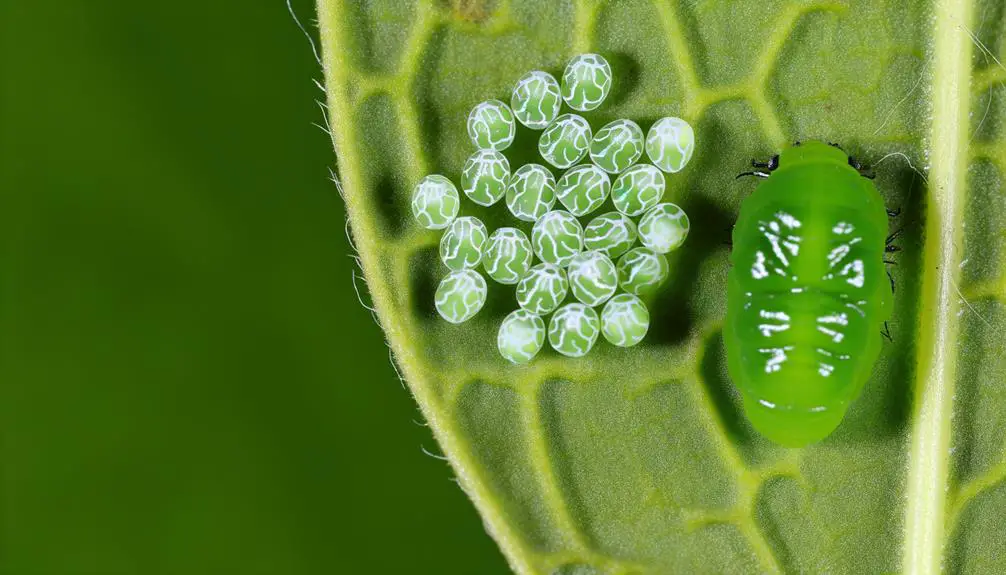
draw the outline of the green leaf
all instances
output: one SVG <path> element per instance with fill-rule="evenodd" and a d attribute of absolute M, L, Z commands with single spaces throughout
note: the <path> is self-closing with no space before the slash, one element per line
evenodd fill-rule
<path fill-rule="evenodd" d="M 1006 512 L 1006 420 L 1005 267 L 1006 80 L 1003 2 L 997 0 L 741 2 L 687 1 L 560 2 L 459 0 L 449 3 L 319 0 L 329 112 L 342 188 L 371 297 L 403 375 L 460 480 L 516 572 L 568 574 L 740 572 L 873 573 L 1002 572 L 1006 546 L 999 523 Z M 681 116 L 696 126 L 696 155 L 684 172 L 670 177 L 667 197 L 689 212 L 693 235 L 671 259 L 672 279 L 649 303 L 653 328 L 642 345 L 625 350 L 601 344 L 585 359 L 565 359 L 550 351 L 523 368 L 508 365 L 495 351 L 495 329 L 515 304 L 510 289 L 494 286 L 484 312 L 464 326 L 449 326 L 433 312 L 432 288 L 445 272 L 436 259 L 437 233 L 419 229 L 407 215 L 410 188 L 428 172 L 456 178 L 472 149 L 464 128 L 468 109 L 488 97 L 506 100 L 511 84 L 527 70 L 542 69 L 558 76 L 569 57 L 590 50 L 608 57 L 616 80 L 609 102 L 585 115 L 595 128 L 623 116 L 644 126 L 665 115 Z M 898 286 L 891 344 L 887 344 L 866 389 L 834 436 L 799 451 L 779 448 L 758 437 L 746 422 L 725 369 L 721 335 L 728 261 L 727 230 L 755 182 L 732 179 L 753 157 L 766 158 L 794 139 L 837 141 L 877 171 L 876 183 L 890 207 L 904 210 L 892 224 L 905 230 L 893 275 Z M 515 167 L 534 159 L 537 134 L 522 129 L 508 155 Z M 464 209 L 493 228 L 514 223 L 503 208 L 481 209 L 469 202 Z"/>

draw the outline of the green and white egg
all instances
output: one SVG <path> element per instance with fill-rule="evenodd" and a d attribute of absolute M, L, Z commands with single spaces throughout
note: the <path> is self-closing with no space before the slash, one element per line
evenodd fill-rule
<path fill-rule="evenodd" d="M 632 220 L 620 212 L 612 211 L 598 216 L 589 222 L 584 229 L 584 249 L 589 250 L 596 250 L 605 253 L 608 257 L 613 259 L 617 258 L 632 248 L 637 239 L 637 231 L 636 226 Z"/>
<path fill-rule="evenodd" d="M 450 225 L 457 215 L 460 205 L 460 198 L 456 187 L 450 180 L 440 174 L 426 175 L 415 187 L 411 200 L 411 209 L 414 217 L 419 224 L 427 229 L 443 229 Z"/>
<path fill-rule="evenodd" d="M 644 144 L 643 132 L 637 124 L 631 120 L 625 119 L 618 119 L 606 125 L 596 132 L 590 145 L 590 157 L 592 162 L 599 167 L 609 173 L 619 173 L 627 169 L 638 161 L 643 152 Z"/>
<path fill-rule="evenodd" d="M 485 280 L 478 272 L 468 269 L 452 272 L 440 282 L 435 294 L 435 305 L 438 312 L 447 322 L 454 324 L 460 324 L 472 318 L 481 310 L 485 303 L 487 295 L 487 285 Z"/>
<path fill-rule="evenodd" d="M 529 128 L 536 130 L 544 129 L 558 116 L 562 99 L 558 82 L 551 74 L 543 71 L 530 71 L 520 78 L 514 87 L 511 98 L 511 108 L 516 119 Z"/>
<path fill-rule="evenodd" d="M 682 119 L 674 117 L 665 117 L 654 123 L 649 130 L 646 137 L 645 148 L 647 155 L 652 163 L 665 172 L 675 173 L 681 171 L 690 160 L 694 152 L 695 140 L 694 132 L 691 126 Z"/>
<path fill-rule="evenodd" d="M 656 291 L 668 277 L 669 267 L 667 260 L 663 255 L 644 247 L 639 247 L 631 250 L 619 259 L 617 266 L 618 284 L 627 292 L 640 296 L 649 295 Z"/>
<path fill-rule="evenodd" d="M 463 216 L 454 220 L 442 237 L 439 246 L 439 251 L 441 259 L 448 268 L 456 271 L 475 267 L 481 262 L 484 246 L 488 238 L 488 232 L 486 227 L 479 219 L 469 216 Z"/>
<path fill-rule="evenodd" d="M 506 202 L 509 209 L 514 216 L 523 221 L 534 222 L 546 213 L 551 210 L 556 201 L 555 188 L 556 183 L 553 174 L 546 168 L 538 164 L 526 164 L 518 169 L 512 176 L 506 192 Z"/>
<path fill-rule="evenodd" d="M 615 296 L 605 304 L 601 314 L 601 321 L 602 333 L 609 342 L 618 347 L 631 347 L 642 341 L 648 330 L 650 320 L 649 313 L 645 305 L 637 296 L 623 293 Z"/>
<path fill-rule="evenodd" d="M 607 173 L 595 165 L 591 164 L 584 164 L 573 167 L 561 176 L 556 186 L 556 195 L 559 201 L 571 213 L 577 216 L 584 216 L 594 211 L 604 203 L 611 191 L 611 180 Z"/>
<path fill-rule="evenodd" d="M 487 149 L 478 151 L 466 160 L 462 172 L 461 182 L 464 193 L 475 203 L 484 206 L 491 206 L 501 199 L 505 194 L 511 175 L 511 168 L 508 160 L 501 152 Z"/>
<path fill-rule="evenodd" d="M 524 232 L 515 228 L 506 227 L 495 230 L 489 237 L 483 256 L 483 266 L 488 276 L 501 284 L 510 285 L 515 284 L 529 271 L 533 258 L 533 252 L 531 244 Z"/>
<path fill-rule="evenodd" d="M 591 127 L 585 119 L 575 114 L 563 114 L 554 120 L 544 131 L 539 139 L 538 148 L 541 155 L 546 161 L 557 168 L 564 169 L 576 164 L 587 153 L 592 137 Z"/>
<path fill-rule="evenodd" d="M 516 132 L 516 126 L 513 112 L 504 102 L 497 100 L 489 100 L 477 104 L 469 114 L 467 122 L 468 135 L 477 148 L 501 151 L 509 147 L 513 142 Z"/>
<path fill-rule="evenodd" d="M 658 253 L 667 253 L 680 247 L 687 237 L 690 227 L 689 219 L 683 210 L 674 203 L 663 203 L 655 206 L 645 213 L 639 222 L 638 231 L 640 243 Z"/>
<path fill-rule="evenodd" d="M 532 231 L 531 240 L 535 253 L 541 261 L 564 267 L 583 249 L 583 229 L 579 221 L 570 213 L 560 210 L 554 210 L 545 214 L 535 222 Z"/>
<path fill-rule="evenodd" d="M 561 304 L 568 294 L 568 283 L 565 271 L 558 266 L 548 263 L 541 263 L 532 267 L 529 271 L 519 282 L 516 289 L 516 298 L 520 306 L 524 309 L 535 314 L 544 315 L 552 312 Z"/>
<path fill-rule="evenodd" d="M 587 251 L 576 256 L 570 261 L 567 271 L 567 276 L 573 296 L 581 302 L 589 306 L 596 306 L 602 304 L 614 294 L 618 286 L 618 277 L 615 264 L 606 255 L 599 251 Z"/>
<path fill-rule="evenodd" d="M 498 332 L 497 343 L 500 354 L 507 360 L 515 364 L 525 364 L 535 357 L 543 345 L 546 333 L 545 324 L 541 317 L 524 309 L 519 309 L 510 313 L 503 321 Z"/>
<path fill-rule="evenodd" d="M 552 348 L 561 354 L 570 357 L 581 357 L 587 354 L 595 344 L 600 331 L 600 321 L 598 315 L 594 309 L 581 303 L 569 303 L 558 309 L 550 320 L 548 330 L 548 340 Z"/>
<path fill-rule="evenodd" d="M 666 189 L 666 183 L 664 174 L 654 166 L 649 164 L 636 164 L 619 175 L 612 187 L 611 195 L 614 206 L 620 212 L 630 217 L 640 215 L 660 202 Z"/>
<path fill-rule="evenodd" d="M 597 54 L 581 54 L 570 60 L 565 69 L 562 79 L 562 95 L 568 106 L 574 110 L 583 111 L 593 110 L 600 106 L 609 94 L 612 83 L 612 71 L 608 62 L 601 56 Z"/>

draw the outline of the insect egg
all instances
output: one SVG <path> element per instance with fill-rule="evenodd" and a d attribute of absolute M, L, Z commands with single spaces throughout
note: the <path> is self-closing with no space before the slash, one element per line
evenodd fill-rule
<path fill-rule="evenodd" d="M 631 250 L 620 258 L 617 265 L 617 271 L 619 284 L 625 291 L 640 296 L 652 294 L 666 279 L 669 273 L 669 264 L 664 256 L 644 247 L 640 247 Z"/>
<path fill-rule="evenodd" d="M 649 313 L 646 307 L 639 298 L 631 294 L 620 294 L 615 296 L 605 304 L 601 316 L 602 333 L 609 342 L 619 347 L 630 347 L 639 343 L 646 335 L 649 325 Z"/>
<path fill-rule="evenodd" d="M 518 282 L 516 290 L 516 299 L 521 307 L 533 313 L 543 315 L 554 311 L 566 297 L 568 290 L 568 283 L 565 270 L 557 266 L 549 263 L 541 263 L 532 267 L 527 274 Z"/>
<path fill-rule="evenodd" d="M 587 153 L 592 137 L 592 132 L 590 126 L 584 118 L 574 114 L 563 114 L 550 124 L 540 136 L 538 146 L 539 152 L 544 159 L 557 168 L 564 169 L 576 164 Z"/>
<path fill-rule="evenodd" d="M 475 203 L 484 206 L 490 206 L 494 204 L 504 196 L 511 174 L 510 164 L 506 157 L 498 151 L 492 150 L 479 150 L 467 159 L 463 168 L 461 182 L 464 193 Z"/>
<path fill-rule="evenodd" d="M 506 104 L 498 100 L 489 100 L 476 105 L 470 112 L 467 122 L 467 130 L 470 138 L 477 148 L 501 151 L 509 147 L 513 141 L 516 132 L 513 112 Z"/>
<path fill-rule="evenodd" d="M 426 176 L 419 182 L 414 190 L 411 200 L 411 209 L 414 217 L 419 224 L 428 229 L 442 229 L 451 224 L 458 212 L 460 204 L 460 198 L 456 188 L 450 180 L 441 175 L 434 174 Z"/>
<path fill-rule="evenodd" d="M 561 98 L 559 84 L 552 75 L 542 71 L 532 71 L 521 77 L 514 88 L 511 99 L 511 107 L 516 118 L 527 127 L 536 130 L 544 129 L 557 117 L 560 109 Z"/>
<path fill-rule="evenodd" d="M 611 258 L 617 258 L 633 247 L 637 239 L 637 232 L 636 225 L 628 217 L 616 211 L 603 214 L 593 219 L 584 229 L 584 249 L 589 250 L 597 250 L 603 252 Z"/>
<path fill-rule="evenodd" d="M 517 170 L 512 176 L 506 192 L 506 203 L 512 214 L 520 220 L 531 222 L 535 221 L 549 211 L 555 203 L 555 178 L 547 168 L 537 164 L 526 164 Z"/>
<path fill-rule="evenodd" d="M 663 196 L 666 186 L 664 174 L 654 166 L 649 164 L 638 164 L 629 168 L 619 175 L 612 188 L 611 195 L 613 203 L 618 211 L 628 216 L 637 216 L 659 203 Z"/>
<path fill-rule="evenodd" d="M 542 261 L 563 267 L 567 266 L 574 257 L 583 250 L 583 228 L 577 219 L 569 213 L 561 210 L 554 210 L 545 214 L 534 224 L 531 239 L 535 253 Z"/>
<path fill-rule="evenodd" d="M 567 272 L 568 280 L 574 297 L 581 302 L 590 306 L 596 306 L 603 303 L 614 294 L 618 286 L 618 278 L 616 268 L 609 257 L 598 251 L 582 252 L 573 258 L 570 263 Z"/>
<path fill-rule="evenodd" d="M 487 295 L 487 286 L 485 280 L 478 272 L 468 269 L 452 272 L 440 282 L 435 294 L 435 303 L 438 313 L 448 322 L 454 324 L 460 324 L 474 317 L 481 309 L 485 303 Z"/>
<path fill-rule="evenodd" d="M 691 158 L 694 150 L 695 139 L 692 127 L 682 119 L 674 117 L 665 117 L 654 123 L 647 133 L 645 147 L 647 155 L 652 163 L 665 172 L 675 173 L 683 169 Z"/>
<path fill-rule="evenodd" d="M 581 357 L 587 354 L 596 342 L 600 331 L 600 322 L 596 311 L 589 306 L 579 303 L 569 303 L 557 310 L 550 320 L 548 330 L 548 341 L 553 348 L 561 354 L 570 357 Z"/>
<path fill-rule="evenodd" d="M 529 270 L 533 257 L 532 246 L 526 235 L 520 229 L 505 227 L 494 231 L 487 242 L 483 257 L 483 265 L 486 272 L 490 277 L 499 283 L 507 285 L 516 284 Z"/>
<path fill-rule="evenodd" d="M 593 164 L 583 164 L 574 167 L 561 176 L 556 186 L 556 194 L 559 201 L 568 211 L 577 216 L 583 216 L 592 212 L 602 205 L 607 198 L 611 188 L 611 182 L 608 174 Z"/>
<path fill-rule="evenodd" d="M 546 331 L 544 322 L 541 317 L 524 309 L 519 309 L 510 313 L 503 321 L 498 331 L 497 344 L 500 354 L 511 363 L 520 364 L 529 362 L 539 351 L 543 345 Z"/>
<path fill-rule="evenodd" d="M 479 264 L 482 258 L 484 245 L 488 238 L 488 233 L 484 224 L 476 218 L 469 216 L 465 216 L 456 219 L 449 227 L 442 237 L 439 246 L 440 258 L 448 268 L 456 271 L 469 268 L 473 268 Z"/>
<path fill-rule="evenodd" d="M 625 119 L 618 119 L 604 126 L 595 134 L 589 149 L 591 161 L 600 168 L 609 173 L 620 173 L 636 163 L 642 154 L 644 145 L 644 139 L 642 131 L 635 122 Z"/>
<path fill-rule="evenodd" d="M 610 65 L 603 57 L 597 54 L 582 54 L 573 58 L 568 64 L 564 72 L 562 80 L 562 96 L 571 109 L 582 111 L 588 111 L 598 108 L 608 95 L 612 84 L 612 73 Z"/>
<path fill-rule="evenodd" d="M 663 203 L 655 206 L 645 213 L 638 224 L 638 232 L 641 244 L 658 253 L 665 253 L 677 249 L 685 240 L 689 232 L 690 225 L 688 217 L 682 209 L 673 203 Z"/>

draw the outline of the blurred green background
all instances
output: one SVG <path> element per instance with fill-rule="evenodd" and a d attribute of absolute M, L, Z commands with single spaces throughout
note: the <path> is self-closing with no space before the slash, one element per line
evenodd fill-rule
<path fill-rule="evenodd" d="M 420 447 L 438 451 L 411 398 L 395 378 L 381 332 L 354 295 L 342 205 L 326 173 L 334 158 L 328 138 L 317 128 L 320 70 L 282 0 L 252 1 L 0 0 L 0 432 L 2 436 L 0 571 L 5 574 L 123 574 L 506 573 L 504 561 L 444 463 L 422 454 Z M 293 3 L 304 20 L 314 20 L 313 4 L 307 0 Z"/>

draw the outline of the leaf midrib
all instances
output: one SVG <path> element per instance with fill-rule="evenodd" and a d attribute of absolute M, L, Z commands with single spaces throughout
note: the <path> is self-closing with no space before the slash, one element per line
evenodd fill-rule
<path fill-rule="evenodd" d="M 905 512 L 902 564 L 903 573 L 933 575 L 941 571 L 945 539 L 951 421 L 957 362 L 957 342 L 960 330 L 958 308 L 963 212 L 966 181 L 972 43 L 962 27 L 969 24 L 971 16 L 971 0 L 936 0 L 931 79 L 932 113 L 928 145 L 931 162 L 929 176 L 925 239 L 916 366 L 916 377 Z"/>

